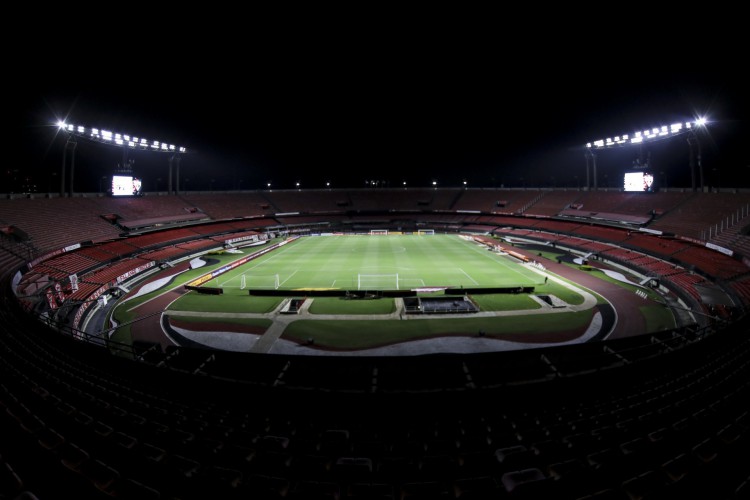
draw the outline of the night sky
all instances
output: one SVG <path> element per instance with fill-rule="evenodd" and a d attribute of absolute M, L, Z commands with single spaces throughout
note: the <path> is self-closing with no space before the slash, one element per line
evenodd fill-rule
<path fill-rule="evenodd" d="M 612 57 L 607 50 L 592 53 L 587 44 L 557 38 L 536 49 L 522 39 L 488 32 L 463 40 L 446 33 L 394 38 L 372 30 L 361 36 L 353 26 L 344 38 L 313 32 L 292 42 L 280 35 L 259 45 L 237 36 L 227 52 L 193 51 L 172 41 L 164 51 L 138 52 L 142 56 L 102 59 L 97 50 L 58 51 L 29 73 L 18 70 L 8 95 L 19 114 L 11 129 L 22 154 L 5 169 L 2 192 L 33 190 L 57 192 L 65 138 L 55 128 L 56 119 L 186 146 L 189 152 L 180 160 L 183 189 L 265 189 L 269 181 L 274 188 L 323 188 L 328 183 L 334 188 L 429 186 L 507 187 L 577 187 L 586 183 L 585 142 L 707 116 L 710 125 L 700 139 L 705 185 L 720 187 L 750 187 L 748 76 L 744 76 L 744 63 L 718 64 L 710 56 L 719 49 L 651 51 Z M 643 146 L 605 150 L 597 156 L 599 187 L 620 187 L 622 174 L 637 160 L 647 160 L 659 186 L 691 187 L 688 144 L 684 136 Z M 98 191 L 103 181 L 126 159 L 120 149 L 80 140 L 76 152 L 76 191 Z M 134 173 L 144 179 L 144 191 L 166 190 L 168 156 L 131 150 Z M 184 57 L 166 56 L 179 48 Z"/>

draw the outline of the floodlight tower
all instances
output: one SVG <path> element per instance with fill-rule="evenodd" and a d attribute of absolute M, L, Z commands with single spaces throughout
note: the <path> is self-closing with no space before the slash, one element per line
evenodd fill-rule
<path fill-rule="evenodd" d="M 65 172 L 68 160 L 70 157 L 70 173 L 69 196 L 73 197 L 74 189 L 75 150 L 77 145 L 77 138 L 82 138 L 114 147 L 119 147 L 123 149 L 123 167 L 128 164 L 128 153 L 132 150 L 140 150 L 158 153 L 165 153 L 170 155 L 169 164 L 169 193 L 172 194 L 172 163 L 176 160 L 177 170 L 177 178 L 179 184 L 179 165 L 181 155 L 186 154 L 188 149 L 163 142 L 141 138 L 127 134 L 114 133 L 106 129 L 92 128 L 67 123 L 63 121 L 57 121 L 58 129 L 65 133 L 67 137 L 63 158 L 61 177 L 61 196 L 65 196 Z"/>
<path fill-rule="evenodd" d="M 586 159 L 586 189 L 590 190 L 592 186 L 590 177 L 593 172 L 593 188 L 596 190 L 597 186 L 596 153 L 592 149 L 586 148 L 584 155 Z"/>
<path fill-rule="evenodd" d="M 168 188 L 167 190 L 168 194 L 179 194 L 179 185 L 180 165 L 181 157 L 179 153 L 177 153 L 170 156 L 169 161 L 168 184 Z M 174 191 L 173 192 L 172 181 L 173 165 L 175 168 L 175 179 L 176 179 Z"/>
<path fill-rule="evenodd" d="M 75 161 L 75 152 L 77 145 L 76 137 L 72 135 L 68 135 L 64 148 L 61 169 L 60 180 L 61 178 L 60 194 L 61 198 L 65 196 L 66 188 L 66 181 L 65 176 L 66 166 L 70 158 L 70 195 L 72 198 L 73 192 Z"/>
<path fill-rule="evenodd" d="M 701 161 L 701 155 L 700 142 L 696 133 L 700 129 L 704 128 L 707 122 L 704 117 L 691 122 L 677 123 L 667 126 L 663 126 L 636 132 L 632 135 L 628 134 L 590 142 L 585 145 L 585 155 L 587 163 L 587 186 L 589 182 L 589 159 L 593 162 L 594 189 L 596 189 L 596 150 L 600 150 L 635 145 L 642 149 L 644 143 L 668 139 L 676 136 L 687 135 L 687 139 L 690 150 L 690 165 L 692 181 L 692 189 L 696 190 L 695 175 L 695 166 L 697 162 L 700 178 L 700 189 L 703 190 L 703 171 Z"/>
<path fill-rule="evenodd" d="M 690 164 L 692 189 L 694 191 L 696 190 L 695 167 L 698 166 L 700 184 L 699 185 L 700 191 L 704 191 L 704 180 L 702 162 L 701 147 L 700 142 L 695 129 L 691 129 L 689 135 L 688 133 L 687 141 L 689 148 L 689 160 Z M 706 120 L 703 120 L 698 122 L 699 125 L 704 125 Z"/>

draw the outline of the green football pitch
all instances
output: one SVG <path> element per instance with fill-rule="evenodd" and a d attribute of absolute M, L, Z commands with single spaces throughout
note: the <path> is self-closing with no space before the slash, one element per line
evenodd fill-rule
<path fill-rule="evenodd" d="M 543 265 L 549 257 L 539 257 L 539 266 L 531 265 L 502 252 L 497 252 L 467 236 L 455 234 L 430 235 L 386 235 L 304 236 L 273 248 L 281 239 L 243 248 L 235 253 L 229 250 L 208 253 L 199 257 L 204 264 L 176 275 L 172 274 L 162 283 L 140 292 L 118 305 L 113 312 L 114 320 L 120 325 L 111 338 L 127 344 L 140 337 L 136 331 L 151 302 L 175 290 L 182 292 L 162 310 L 170 322 L 191 330 L 216 331 L 236 330 L 301 343 L 314 337 L 316 348 L 349 350 L 438 336 L 484 333 L 485 337 L 501 339 L 519 335 L 535 338 L 561 331 L 582 331 L 592 320 L 597 305 L 606 302 L 597 294 L 544 269 Z M 442 296 L 444 288 L 464 289 L 479 308 L 480 313 L 455 315 L 431 314 L 403 315 L 399 300 L 392 297 L 378 300 L 343 300 L 343 290 L 416 292 L 421 298 Z M 200 286 L 222 290 L 221 294 L 184 292 L 184 285 L 208 273 L 216 275 Z M 306 314 L 281 317 L 277 314 L 291 298 L 306 298 Z M 541 305 L 544 297 L 552 297 L 569 306 L 560 308 Z M 340 290 L 341 296 L 316 296 L 311 290 Z M 493 289 L 523 287 L 529 293 L 498 293 Z M 258 255 L 238 265 L 239 260 Z"/>
<path fill-rule="evenodd" d="M 304 237 L 216 277 L 203 285 L 212 287 L 250 289 L 284 289 L 408 290 L 429 287 L 463 287 L 468 288 L 533 286 L 544 282 L 544 276 L 532 269 L 522 265 L 514 258 L 494 252 L 470 239 L 456 235 L 392 235 L 364 236 L 330 236 Z"/>

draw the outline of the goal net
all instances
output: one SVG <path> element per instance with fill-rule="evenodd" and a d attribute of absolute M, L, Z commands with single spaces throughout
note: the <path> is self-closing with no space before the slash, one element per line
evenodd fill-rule
<path fill-rule="evenodd" d="M 388 230 L 386 229 L 371 229 L 370 231 L 370 235 L 388 235 Z"/>
<path fill-rule="evenodd" d="M 434 229 L 421 229 L 423 230 L 418 230 L 417 233 L 419 235 L 434 235 Z"/>
<path fill-rule="evenodd" d="M 271 288 L 275 289 L 279 288 L 279 274 L 269 275 L 247 275 L 243 274 L 241 277 L 241 289 L 253 288 L 260 289 L 267 289 Z"/>
<path fill-rule="evenodd" d="M 388 289 L 399 289 L 399 274 L 358 274 L 357 279 L 357 288 L 361 290 Z"/>

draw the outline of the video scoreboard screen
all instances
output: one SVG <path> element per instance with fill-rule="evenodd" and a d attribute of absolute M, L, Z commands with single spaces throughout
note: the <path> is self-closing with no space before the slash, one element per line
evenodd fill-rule
<path fill-rule="evenodd" d="M 654 179 L 652 174 L 642 171 L 638 171 L 636 172 L 625 172 L 623 181 L 624 191 L 631 192 L 649 192 L 653 190 L 653 183 Z"/>
<path fill-rule="evenodd" d="M 142 183 L 140 178 L 127 175 L 112 175 L 111 192 L 112 196 L 138 196 L 142 194 Z"/>

